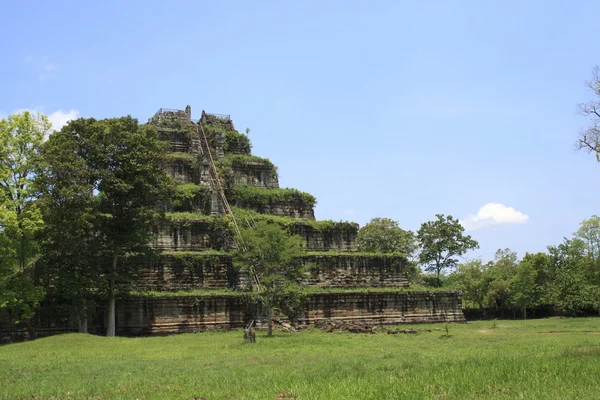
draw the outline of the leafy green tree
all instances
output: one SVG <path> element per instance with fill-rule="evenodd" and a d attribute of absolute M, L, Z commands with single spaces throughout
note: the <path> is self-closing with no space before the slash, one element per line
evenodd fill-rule
<path fill-rule="evenodd" d="M 554 276 L 549 289 L 550 294 L 548 298 L 555 306 L 570 315 L 581 315 L 585 310 L 599 309 L 598 287 L 590 278 L 590 274 L 592 259 L 586 254 L 586 245 L 581 239 L 565 239 L 559 246 L 550 246 L 549 251 L 554 270 Z"/>
<path fill-rule="evenodd" d="M 587 220 L 583 220 L 580 224 L 580 228 L 574 233 L 574 237 L 581 240 L 585 243 L 585 250 L 587 254 L 596 261 L 600 259 L 600 217 L 594 215 Z"/>
<path fill-rule="evenodd" d="M 62 309 L 67 308 L 78 323 L 80 333 L 87 333 L 87 322 L 90 311 L 94 305 L 93 300 L 97 294 L 106 291 L 101 274 L 103 266 L 103 244 L 98 241 L 97 226 L 100 216 L 98 197 L 94 195 L 93 181 L 85 161 L 79 154 L 79 144 L 71 135 L 60 132 L 51 136 L 42 148 L 42 155 L 37 183 L 41 195 L 40 204 L 44 221 L 41 244 L 41 253 L 38 264 L 48 295 L 63 301 Z"/>
<path fill-rule="evenodd" d="M 419 255 L 419 262 L 424 266 L 426 271 L 435 272 L 438 281 L 440 274 L 444 269 L 450 269 L 456 266 L 458 262 L 457 256 L 462 256 L 468 251 L 479 247 L 478 242 L 472 239 L 471 235 L 464 235 L 464 229 L 458 220 L 450 216 L 445 216 L 437 213 L 436 220 L 423 223 L 417 233 L 417 236 L 421 251 Z"/>
<path fill-rule="evenodd" d="M 35 236 L 42 224 L 41 215 L 35 202 L 34 179 L 39 156 L 40 148 L 45 136 L 49 133 L 52 126 L 45 115 L 34 115 L 27 111 L 22 113 L 11 115 L 6 120 L 0 119 L 0 228 L 10 242 L 10 247 L 15 250 L 19 268 L 23 272 L 36 256 L 36 247 Z"/>
<path fill-rule="evenodd" d="M 93 239 L 99 255 L 96 259 L 102 263 L 102 269 L 82 281 L 86 282 L 99 276 L 103 278 L 109 302 L 107 336 L 115 336 L 115 301 L 118 290 L 127 290 L 127 279 L 135 268 L 135 264 L 125 262 L 128 254 L 150 252 L 149 244 L 152 234 L 151 224 L 159 217 L 160 205 L 169 192 L 170 184 L 164 168 L 164 156 L 165 144 L 160 139 L 155 127 L 148 125 L 138 125 L 138 121 L 130 116 L 105 120 L 81 119 L 71 121 L 60 131 L 52 135 L 53 146 L 63 146 L 76 154 L 74 159 L 65 158 L 65 163 L 72 163 L 66 169 L 81 168 L 81 175 L 73 175 L 73 181 L 61 183 L 72 192 L 61 194 L 76 204 L 80 200 L 85 207 L 90 207 L 90 193 L 96 195 L 97 213 L 84 215 L 84 221 L 73 231 L 68 233 L 71 237 L 63 240 L 69 241 L 81 232 L 89 232 L 87 224 L 93 224 Z M 82 190 L 74 189 L 81 180 L 87 182 Z M 71 255 L 70 260 L 83 256 L 78 253 Z M 50 163 L 50 169 L 63 167 Z M 84 257 L 76 262 L 82 266 Z M 67 263 L 66 268 L 74 267 Z"/>
<path fill-rule="evenodd" d="M 463 292 L 464 300 L 475 303 L 480 309 L 484 309 L 487 300 L 489 296 L 490 287 L 493 279 L 489 271 L 489 265 L 484 263 L 480 260 L 474 260 L 458 265 L 455 277 L 458 286 Z"/>
<path fill-rule="evenodd" d="M 359 251 L 379 253 L 401 253 L 408 257 L 412 255 L 415 251 L 417 246 L 415 235 L 412 231 L 400 228 L 398 222 L 388 218 L 373 218 L 371 221 L 359 229 L 357 236 L 357 246 Z"/>
<path fill-rule="evenodd" d="M 41 143 L 52 127 L 46 116 L 24 112 L 11 115 L 6 119 L 0 120 L 0 299 L 0 311 L 9 310 L 15 321 L 27 321 L 32 317 L 43 295 L 42 290 L 33 284 L 33 262 L 38 255 L 36 237 L 42 226 L 42 219 L 36 200 L 34 188 L 34 181 Z M 29 326 L 30 334 L 34 335 L 33 328 Z"/>
<path fill-rule="evenodd" d="M 272 328 L 273 308 L 278 307 L 288 312 L 288 317 L 292 316 L 299 311 L 298 308 L 303 304 L 301 300 L 302 296 L 295 283 L 303 271 L 297 258 L 303 254 L 302 240 L 298 235 L 290 236 L 278 225 L 259 220 L 254 226 L 242 229 L 241 234 L 242 243 L 239 250 L 234 253 L 234 263 L 237 267 L 256 275 L 259 281 L 258 294 L 267 310 L 268 318 L 268 335 L 272 336 Z"/>
<path fill-rule="evenodd" d="M 500 249 L 496 251 L 494 261 L 490 264 L 489 272 L 492 279 L 489 294 L 489 303 L 498 308 L 502 308 L 503 309 L 509 307 L 511 294 L 510 287 L 510 282 L 517 270 L 518 258 L 516 253 L 507 248 L 508 249 Z"/>
<path fill-rule="evenodd" d="M 532 263 L 528 260 L 524 260 L 518 264 L 516 272 L 509 282 L 509 290 L 511 294 L 511 302 L 517 307 L 522 308 L 525 320 L 527 317 L 527 308 L 532 307 L 536 305 L 537 286 L 536 283 L 537 271 Z"/>

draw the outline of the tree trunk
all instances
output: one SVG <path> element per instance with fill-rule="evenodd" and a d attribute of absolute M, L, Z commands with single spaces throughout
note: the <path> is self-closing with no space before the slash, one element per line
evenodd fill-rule
<path fill-rule="evenodd" d="M 273 320 L 272 322 L 273 316 L 273 311 L 272 306 L 269 306 L 268 311 L 268 335 L 269 337 L 272 336 L 273 326 Z"/>
<path fill-rule="evenodd" d="M 78 332 L 81 333 L 87 334 L 88 332 L 88 312 L 85 300 L 82 302 L 82 306 L 78 314 Z"/>
<path fill-rule="evenodd" d="M 116 310 L 115 303 L 115 281 L 116 269 L 118 257 L 118 250 L 115 249 L 113 255 L 112 267 L 110 279 L 109 293 L 108 320 L 107 337 L 115 337 L 115 322 L 116 318 L 115 314 Z"/>
<path fill-rule="evenodd" d="M 525 321 L 527 318 L 527 311 L 526 307 L 523 307 L 524 319 Z"/>
<path fill-rule="evenodd" d="M 37 338 L 37 331 L 34 325 L 31 321 L 32 320 L 28 320 L 26 323 L 26 330 L 28 334 L 28 338 L 29 340 L 33 340 Z"/>

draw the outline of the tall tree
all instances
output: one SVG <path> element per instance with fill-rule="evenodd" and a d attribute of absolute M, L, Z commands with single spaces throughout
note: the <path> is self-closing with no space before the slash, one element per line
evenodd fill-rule
<path fill-rule="evenodd" d="M 594 215 L 588 219 L 584 220 L 580 223 L 580 228 L 574 233 L 574 237 L 582 240 L 585 245 L 585 250 L 588 256 L 589 256 L 596 261 L 600 260 L 600 217 Z"/>
<path fill-rule="evenodd" d="M 489 264 L 485 264 L 480 260 L 473 260 L 457 266 L 456 279 L 459 289 L 463 290 L 464 298 L 466 301 L 470 301 L 474 303 L 482 310 L 484 309 L 489 293 L 492 277 L 489 271 Z"/>
<path fill-rule="evenodd" d="M 577 144 L 579 148 L 595 155 L 598 162 L 600 162 L 600 78 L 600 69 L 597 65 L 593 70 L 592 75 L 592 79 L 586 83 L 588 87 L 594 95 L 594 99 L 587 102 L 579 104 L 579 110 L 581 114 L 589 119 L 589 124 L 578 137 Z"/>
<path fill-rule="evenodd" d="M 34 286 L 32 263 L 37 256 L 37 246 L 36 235 L 42 226 L 42 221 L 34 190 L 34 180 L 41 144 L 51 128 L 51 124 L 44 115 L 22 112 L 0 120 L 0 292 L 0 310 L 9 309 L 16 321 L 27 320 L 32 317 L 43 294 L 40 289 Z M 30 326 L 30 333 L 35 334 Z"/>
<path fill-rule="evenodd" d="M 494 261 L 490 264 L 489 273 L 492 278 L 489 294 L 489 302 L 499 308 L 505 309 L 509 306 L 511 297 L 510 284 L 511 279 L 513 278 L 517 271 L 518 257 L 516 253 L 507 248 L 505 249 L 498 249 L 495 254 Z"/>
<path fill-rule="evenodd" d="M 47 117 L 40 114 L 34 115 L 26 111 L 19 114 L 10 115 L 6 120 L 0 120 L 0 222 L 2 231 L 11 242 L 11 247 L 15 250 L 20 270 L 24 271 L 36 255 L 34 236 L 42 224 L 39 209 L 35 203 L 34 180 L 37 164 L 39 160 L 39 151 L 45 136 L 50 132 L 51 125 Z"/>
<path fill-rule="evenodd" d="M 529 262 L 529 260 L 524 260 L 518 264 L 515 275 L 510 279 L 509 288 L 511 295 L 511 302 L 517 307 L 522 309 L 524 318 L 527 319 L 527 308 L 530 308 L 536 305 L 537 283 L 536 285 L 537 271 L 533 263 Z"/>
<path fill-rule="evenodd" d="M 273 307 L 279 307 L 290 312 L 297 312 L 297 306 L 302 303 L 298 300 L 302 297 L 298 290 L 294 290 L 295 283 L 302 272 L 298 258 L 303 254 L 302 240 L 298 235 L 290 236 L 278 225 L 259 220 L 253 227 L 241 229 L 241 235 L 243 246 L 234 254 L 234 262 L 237 267 L 256 274 L 260 282 L 259 295 L 267 309 L 268 319 L 268 335 L 272 336 L 272 329 Z"/>
<path fill-rule="evenodd" d="M 152 233 L 151 224 L 158 216 L 161 202 L 167 195 L 169 187 L 169 180 L 164 168 L 164 156 L 165 144 L 159 138 L 157 130 L 149 125 L 138 125 L 138 121 L 130 116 L 104 120 L 80 119 L 69 122 L 61 131 L 53 134 L 51 139 L 74 152 L 77 156 L 70 161 L 83 170 L 83 175 L 74 175 L 72 183 L 62 183 L 71 189 L 81 180 L 87 182 L 83 191 L 74 190 L 69 198 L 74 201 L 72 197 L 83 196 L 83 202 L 86 206 L 90 204 L 86 197 L 93 193 L 96 197 L 98 212 L 92 219 L 85 222 L 93 223 L 93 238 L 100 254 L 100 261 L 106 255 L 109 261 L 97 275 L 105 279 L 109 304 L 107 336 L 115 336 L 115 302 L 119 285 L 125 282 L 134 265 L 125 261 L 126 255 L 151 251 L 149 244 Z M 88 229 L 84 226 L 78 225 L 78 229 Z M 69 234 L 76 236 L 77 229 Z"/>
<path fill-rule="evenodd" d="M 385 253 L 400 253 L 408 257 L 414 253 L 417 247 L 415 235 L 412 231 L 400 228 L 398 222 L 388 218 L 374 218 L 360 229 L 357 236 L 357 244 L 359 251 Z"/>
<path fill-rule="evenodd" d="M 94 195 L 93 180 L 84 160 L 81 156 L 79 144 L 72 135 L 60 132 L 53 135 L 44 143 L 39 173 L 36 180 L 41 196 L 40 203 L 44 222 L 41 244 L 41 253 L 38 265 L 49 295 L 56 299 L 60 299 L 64 306 L 77 321 L 80 332 L 87 333 L 87 323 L 89 311 L 93 306 L 93 300 L 97 294 L 105 291 L 101 274 L 102 269 L 103 247 L 98 238 L 96 227 L 99 217 L 98 197 Z"/>
<path fill-rule="evenodd" d="M 435 272 L 438 280 L 441 272 L 445 269 L 449 269 L 455 267 L 459 261 L 456 257 L 464 255 L 468 251 L 479 247 L 478 242 L 472 239 L 470 235 L 464 235 L 464 229 L 458 220 L 450 216 L 445 216 L 437 213 L 436 220 L 423 223 L 417 233 L 417 236 L 421 250 L 419 257 L 420 263 L 424 266 L 426 271 Z"/>

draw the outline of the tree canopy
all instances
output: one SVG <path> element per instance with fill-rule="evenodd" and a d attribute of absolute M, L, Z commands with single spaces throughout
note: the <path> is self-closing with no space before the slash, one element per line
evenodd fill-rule
<path fill-rule="evenodd" d="M 236 266 L 251 275 L 256 274 L 259 281 L 258 292 L 260 298 L 267 309 L 268 317 L 269 335 L 272 335 L 272 307 L 278 307 L 288 314 L 289 318 L 293 320 L 301 304 L 302 295 L 297 289 L 296 282 L 302 272 L 298 258 L 303 254 L 302 239 L 298 236 L 289 234 L 278 225 L 264 221 L 258 221 L 252 226 L 241 229 L 241 240 L 239 247 L 234 256 L 234 262 Z"/>
<path fill-rule="evenodd" d="M 359 251 L 369 252 L 392 253 L 400 253 L 406 256 L 412 255 L 415 251 L 417 246 L 415 236 L 412 231 L 400 228 L 398 222 L 388 218 L 374 218 L 365 225 L 361 227 L 357 235 L 357 246 Z"/>
<path fill-rule="evenodd" d="M 424 266 L 426 271 L 435 272 L 438 281 L 443 270 L 455 267 L 459 261 L 456 257 L 464 255 L 468 251 L 479 247 L 478 242 L 472 239 L 470 235 L 464 235 L 464 229 L 458 220 L 450 216 L 445 216 L 441 214 L 436 214 L 437 219 L 429 222 L 423 223 L 417 233 L 419 244 L 421 251 L 419 255 L 419 262 Z"/>

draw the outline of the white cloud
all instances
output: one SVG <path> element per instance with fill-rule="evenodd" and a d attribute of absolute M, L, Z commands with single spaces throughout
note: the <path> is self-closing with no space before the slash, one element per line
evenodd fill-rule
<path fill-rule="evenodd" d="M 460 222 L 466 230 L 476 230 L 494 226 L 506 225 L 523 224 L 529 220 L 529 216 L 512 208 L 499 203 L 488 203 L 479 209 L 476 215 L 469 215 L 460 221 Z"/>
<path fill-rule="evenodd" d="M 50 121 L 54 130 L 60 130 L 68 121 L 79 118 L 80 114 L 79 110 L 71 109 L 68 111 L 64 111 L 60 109 L 48 115 Z"/>
<path fill-rule="evenodd" d="M 48 114 L 43 111 L 43 107 L 35 107 L 32 109 L 28 108 L 18 109 L 13 110 L 11 114 L 15 114 L 23 112 L 28 111 L 34 114 L 39 113 L 46 114 L 49 120 L 52 124 L 52 130 L 60 130 L 68 121 L 79 118 L 80 114 L 79 110 L 73 109 L 66 111 L 60 109 Z M 6 115 L 0 111 L 0 118 Z"/>

